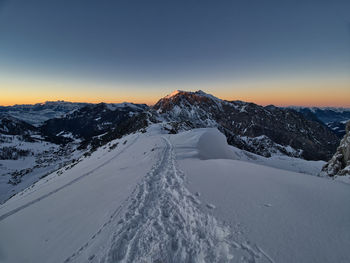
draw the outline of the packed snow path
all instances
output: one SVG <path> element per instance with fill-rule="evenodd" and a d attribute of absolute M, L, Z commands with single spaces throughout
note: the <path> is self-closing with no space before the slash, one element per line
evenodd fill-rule
<path fill-rule="evenodd" d="M 71 256 L 65 262 L 85 261 L 79 255 L 91 262 L 168 262 L 261 262 L 273 262 L 260 248 L 251 246 L 246 242 L 241 243 L 235 242 L 230 229 L 220 223 L 211 215 L 200 210 L 199 206 L 200 202 L 196 197 L 189 192 L 185 186 L 184 175 L 177 167 L 173 147 L 169 140 L 163 137 L 165 145 L 158 161 L 137 187 L 130 199 L 123 215 L 118 221 L 108 245 L 103 245 L 104 249 L 100 249 L 96 254 L 82 253 L 88 243 Z"/>

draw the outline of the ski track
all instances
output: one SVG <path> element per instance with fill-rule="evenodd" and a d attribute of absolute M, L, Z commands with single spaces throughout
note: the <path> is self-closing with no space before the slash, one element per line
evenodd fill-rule
<path fill-rule="evenodd" d="M 71 181 L 54 190 L 35 199 L 29 202 L 10 211 L 0 216 L 0 222 L 12 215 L 13 215 L 22 210 L 50 196 L 75 183 L 92 174 L 101 168 L 108 164 L 115 159 L 121 154 L 134 144 L 137 141 L 138 137 L 137 137 L 127 146 L 122 149 L 122 150 L 112 157 L 98 166 L 88 172 L 87 172 L 83 174 Z M 6 202 L 5 204 L 2 208 L 6 207 Z M 25 196 L 28 196 L 32 193 L 30 193 Z M 34 193 L 35 191 L 31 192 Z"/>
<path fill-rule="evenodd" d="M 64 262 L 73 262 L 77 261 L 106 263 L 117 262 L 152 262 L 156 263 L 189 262 L 247 262 L 251 263 L 260 262 L 275 262 L 260 248 L 239 237 L 234 237 L 233 231 L 228 227 L 218 222 L 211 214 L 203 212 L 201 208 L 201 203 L 196 196 L 191 194 L 185 186 L 185 174 L 177 168 L 175 154 L 172 145 L 168 139 L 163 137 L 165 145 L 164 149 L 159 160 L 123 204 L 112 214 L 107 222 L 80 248 Z M 110 239 L 94 254 L 83 253 L 94 239 L 102 232 L 105 227 L 117 220 Z M 125 212 L 122 216 L 121 210 Z"/>

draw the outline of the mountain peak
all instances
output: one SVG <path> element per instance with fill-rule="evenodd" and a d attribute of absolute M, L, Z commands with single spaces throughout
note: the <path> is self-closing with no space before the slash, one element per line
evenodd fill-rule
<path fill-rule="evenodd" d="M 168 99 L 180 93 L 187 93 L 187 91 L 177 90 L 174 91 L 166 96 L 164 98 Z"/>
<path fill-rule="evenodd" d="M 169 99 L 174 97 L 178 95 L 194 95 L 198 96 L 205 97 L 215 100 L 221 100 L 216 97 L 201 90 L 198 90 L 194 92 L 190 91 L 179 90 L 175 90 L 170 94 L 164 97 L 163 99 Z"/>
<path fill-rule="evenodd" d="M 223 100 L 220 99 L 210 94 L 208 94 L 201 90 L 195 91 L 196 92 L 191 91 L 175 90 L 175 91 L 168 95 L 160 99 L 153 107 L 154 109 L 159 110 L 161 109 L 162 111 L 166 109 L 168 110 L 173 108 L 176 105 L 181 107 L 192 105 L 196 105 L 204 103 L 208 105 L 210 104 L 214 104 L 219 106 L 220 107 L 223 101 Z"/>

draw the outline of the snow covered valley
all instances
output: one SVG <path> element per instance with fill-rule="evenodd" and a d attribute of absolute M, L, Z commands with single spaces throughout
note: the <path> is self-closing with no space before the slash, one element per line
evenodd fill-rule
<path fill-rule="evenodd" d="M 225 136 L 214 128 L 196 129 L 173 135 L 167 134 L 160 124 L 148 126 L 147 132 L 130 134 L 101 147 L 90 156 L 84 158 L 70 169 L 61 168 L 13 197 L 0 206 L 0 262 L 306 262 L 350 262 L 350 208 L 347 204 L 350 199 L 350 184 L 315 176 L 325 162 L 310 161 L 284 156 L 262 157 L 227 145 Z"/>

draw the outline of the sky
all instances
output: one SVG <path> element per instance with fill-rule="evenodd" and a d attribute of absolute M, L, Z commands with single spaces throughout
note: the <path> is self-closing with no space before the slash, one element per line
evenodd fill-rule
<path fill-rule="evenodd" d="M 174 90 L 202 90 L 223 99 L 249 101 L 264 105 L 273 104 L 280 106 L 294 105 L 350 107 L 350 0 L 283 0 L 234 0 L 228 1 L 158 0 L 123 1 L 111 0 L 0 0 L 0 105 L 7 105 L 43 102 L 49 100 L 60 100 L 86 102 L 121 102 L 126 101 L 151 104 Z"/>

